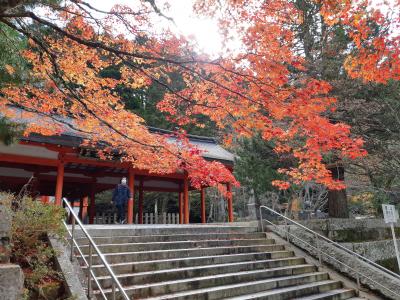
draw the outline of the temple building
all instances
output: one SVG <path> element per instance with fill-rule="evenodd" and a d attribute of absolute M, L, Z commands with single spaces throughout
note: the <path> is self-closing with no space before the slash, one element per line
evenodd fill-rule
<path fill-rule="evenodd" d="M 128 203 L 127 222 L 133 224 L 135 213 L 139 214 L 138 223 L 143 223 L 143 200 L 145 191 L 168 192 L 178 193 L 179 223 L 184 224 L 189 223 L 189 191 L 194 189 L 184 172 L 178 171 L 172 174 L 152 174 L 145 170 L 134 169 L 127 163 L 118 161 L 102 160 L 95 156 L 95 150 L 82 146 L 83 136 L 66 126 L 62 135 L 46 136 L 35 134 L 19 138 L 18 142 L 11 145 L 0 144 L 0 190 L 18 193 L 31 178 L 31 184 L 41 197 L 42 201 L 46 201 L 50 198 L 54 199 L 55 205 L 61 205 L 63 196 L 69 199 L 80 199 L 80 215 L 83 219 L 88 214 L 88 223 L 93 223 L 96 212 L 96 202 L 95 195 L 103 191 L 112 189 L 118 184 L 122 177 L 126 177 L 131 191 L 138 191 L 138 199 L 131 198 Z M 234 163 L 234 156 L 217 144 L 215 139 L 207 137 L 188 135 L 189 141 L 203 151 L 203 157 L 208 160 L 221 162 L 232 172 Z M 203 188 L 200 192 L 201 196 L 201 222 L 206 223 L 205 202 L 205 193 Z M 13 121 L 20 123 L 35 122 L 35 117 L 23 118 L 23 114 L 18 114 Z M 233 212 L 232 197 L 228 197 L 228 221 L 233 222 Z M 155 128 L 148 128 L 152 131 L 161 134 L 167 134 L 171 132 Z M 138 201 L 138 212 L 134 211 L 134 201 Z M 43 118 L 41 115 L 36 118 Z"/>

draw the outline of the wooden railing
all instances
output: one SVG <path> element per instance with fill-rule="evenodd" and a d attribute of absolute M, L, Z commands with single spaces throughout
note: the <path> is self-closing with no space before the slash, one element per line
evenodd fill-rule
<path fill-rule="evenodd" d="M 153 213 L 143 213 L 143 224 L 179 224 L 179 213 L 164 213 L 157 215 Z M 109 212 L 104 212 L 96 214 L 94 220 L 94 224 L 115 224 L 117 217 L 117 213 L 113 211 Z M 136 214 L 135 219 L 135 224 L 138 224 L 138 214 Z"/>

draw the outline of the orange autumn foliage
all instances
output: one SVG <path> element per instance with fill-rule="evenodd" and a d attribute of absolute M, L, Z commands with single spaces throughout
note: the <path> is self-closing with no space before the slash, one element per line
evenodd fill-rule
<path fill-rule="evenodd" d="M 332 24 L 339 23 L 344 25 L 353 41 L 356 50 L 346 58 L 345 67 L 351 77 L 356 78 L 360 78 L 367 82 L 372 81 L 372 82 L 385 83 L 389 80 L 400 80 L 400 1 L 397 0 L 388 2 L 384 1 L 359 0 L 355 1 L 348 0 L 334 1 L 324 1 L 318 0 L 322 5 L 321 10 L 326 22 Z"/>
<path fill-rule="evenodd" d="M 36 15 L 28 14 L 24 16 L 50 29 L 52 33 L 39 39 L 22 32 L 30 38 L 30 49 L 22 54 L 32 63 L 31 80 L 23 86 L 10 86 L 2 90 L 2 110 L 10 103 L 49 116 L 64 116 L 74 119 L 73 128 L 91 137 L 91 143 L 106 141 L 108 146 L 102 154 L 105 158 L 111 149 L 116 149 L 137 168 L 147 169 L 153 172 L 173 172 L 179 169 L 187 172 L 194 186 L 199 187 L 206 185 L 218 186 L 222 182 L 238 183 L 222 164 L 208 162 L 202 159 L 198 150 L 190 146 L 184 135 L 178 134 L 179 144 L 168 143 L 167 138 L 148 132 L 142 118 L 125 109 L 114 88 L 121 85 L 144 89 L 155 81 L 168 91 L 158 107 L 180 126 L 190 123 L 204 126 L 196 116 L 205 115 L 224 131 L 227 143 L 236 137 L 249 137 L 258 132 L 264 139 L 274 142 L 276 153 L 293 156 L 299 165 L 290 169 L 281 169 L 289 180 L 273 182 L 278 188 L 286 188 L 292 183 L 311 181 L 323 184 L 332 189 L 342 189 L 343 183 L 333 179 L 323 160 L 326 155 L 352 159 L 365 155 L 361 139 L 352 137 L 348 126 L 341 123 L 331 123 L 325 113 L 335 109 L 336 99 L 329 96 L 331 87 L 326 82 L 310 78 L 301 71 L 305 69 L 303 57 L 294 47 L 295 36 L 292 25 L 302 23 L 302 16 L 290 1 L 229 0 L 223 3 L 213 0 L 197 0 L 194 7 L 198 13 L 219 18 L 220 29 L 225 38 L 225 56 L 213 61 L 205 56 L 196 55 L 191 41 L 167 31 L 160 35 L 150 16 L 152 8 L 145 0 L 135 7 L 115 6 L 111 13 L 94 21 L 89 8 L 82 1 L 71 1 L 62 9 L 49 9 L 62 25 L 52 26 Z M 398 79 L 398 41 L 386 35 L 371 38 L 372 29 L 367 21 L 371 18 L 381 25 L 389 21 L 376 10 L 367 10 L 363 0 L 355 7 L 350 0 L 337 1 L 321 1 L 321 13 L 330 25 L 340 21 L 345 25 L 358 51 L 350 53 L 345 66 L 351 76 L 382 82 L 391 78 Z M 110 65 L 119 67 L 120 79 L 102 78 L 99 73 Z M 180 89 L 172 88 L 170 73 L 180 73 L 186 86 Z M 241 41 L 239 49 L 229 49 L 229 41 L 233 38 Z M 57 128 L 44 125 L 46 134 L 59 133 Z M 42 130 L 36 125 L 27 130 L 36 131 Z"/>
<path fill-rule="evenodd" d="M 187 171 L 192 185 L 197 188 L 205 185 L 216 186 L 220 183 L 238 184 L 231 172 L 220 162 L 209 162 L 201 157 L 201 152 L 195 149 L 187 142 L 183 148 L 181 142 L 174 143 L 166 136 L 150 133 L 141 117 L 125 109 L 115 90 L 118 85 L 125 85 L 136 89 L 145 88 L 165 73 L 173 71 L 173 66 L 157 64 L 157 60 L 143 58 L 139 55 L 130 57 L 82 44 L 81 40 L 90 42 L 98 41 L 111 47 L 117 46 L 119 52 L 145 53 L 145 57 L 159 57 L 161 52 L 168 50 L 170 55 L 179 55 L 184 44 L 172 36 L 165 40 L 150 38 L 144 44 L 139 44 L 113 32 L 111 25 L 118 26 L 117 17 L 110 16 L 105 22 L 111 29 L 98 34 L 84 16 L 77 16 L 79 10 L 72 6 L 67 9 L 72 13 L 57 13 L 56 16 L 66 24 L 63 28 L 65 34 L 60 36 L 56 34 L 43 36 L 41 42 L 30 37 L 29 48 L 21 54 L 31 63 L 30 80 L 22 85 L 10 85 L 3 88 L 0 103 L 2 113 L 9 117 L 14 115 L 16 106 L 24 110 L 25 118 L 38 114 L 52 118 L 55 122 L 47 122 L 48 118 L 27 124 L 26 135 L 33 132 L 46 135 L 61 134 L 65 126 L 86 137 L 85 145 L 97 148 L 101 159 L 110 159 L 118 152 L 124 161 L 131 163 L 134 168 L 147 170 L 153 173 L 167 173 Z M 101 71 L 112 65 L 120 66 L 121 79 L 105 78 L 100 75 Z M 133 21 L 131 30 L 145 21 L 143 16 Z M 130 10 L 126 7 L 116 7 L 115 11 L 121 14 Z"/>

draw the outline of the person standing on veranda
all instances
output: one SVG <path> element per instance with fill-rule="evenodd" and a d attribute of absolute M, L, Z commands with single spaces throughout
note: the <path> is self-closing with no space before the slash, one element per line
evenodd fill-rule
<path fill-rule="evenodd" d="M 113 192 L 112 199 L 112 201 L 115 205 L 117 209 L 117 222 L 115 223 L 124 224 L 126 220 L 125 218 L 126 210 L 129 198 L 131 197 L 131 192 L 127 184 L 127 180 L 125 177 L 121 179 L 121 183 L 116 186 Z"/>

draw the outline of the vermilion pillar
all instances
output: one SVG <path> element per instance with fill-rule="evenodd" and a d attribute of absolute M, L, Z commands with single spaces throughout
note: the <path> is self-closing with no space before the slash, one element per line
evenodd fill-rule
<path fill-rule="evenodd" d="M 79 218 L 80 218 L 82 222 L 84 222 L 87 216 L 88 204 L 88 196 L 85 196 L 80 199 L 80 203 Z"/>
<path fill-rule="evenodd" d="M 179 223 L 182 224 L 184 223 L 184 217 L 183 219 L 184 214 L 183 207 L 183 192 L 181 191 L 179 191 L 178 196 L 179 212 Z"/>
<path fill-rule="evenodd" d="M 202 223 L 206 223 L 206 211 L 205 194 L 205 189 L 203 188 L 202 187 L 200 191 L 201 205 L 201 221 Z"/>
<path fill-rule="evenodd" d="M 189 224 L 189 185 L 187 177 L 185 177 L 184 182 L 183 190 L 184 214 L 184 222 L 185 224 Z"/>
<path fill-rule="evenodd" d="M 49 203 L 49 196 L 46 196 L 42 195 L 41 198 L 41 202 L 47 204 Z"/>
<path fill-rule="evenodd" d="M 143 224 L 143 202 L 144 198 L 143 183 L 143 179 L 141 179 L 139 183 L 139 197 L 138 214 L 138 220 L 139 224 Z"/>
<path fill-rule="evenodd" d="M 233 212 L 232 193 L 231 190 L 231 184 L 229 183 L 227 183 L 227 190 L 228 194 L 227 198 L 228 204 L 228 218 L 229 222 L 233 222 L 234 221 Z"/>
<path fill-rule="evenodd" d="M 64 181 L 64 163 L 62 159 L 61 159 L 58 164 L 57 173 L 56 183 L 55 196 L 55 204 L 59 206 L 61 206 L 62 201 L 63 179 Z"/>
<path fill-rule="evenodd" d="M 127 211 L 128 219 L 128 224 L 132 224 L 133 223 L 134 209 L 134 176 L 133 169 L 129 168 L 128 185 L 131 193 L 130 197 L 128 201 L 128 208 L 127 206 L 128 213 Z"/>
<path fill-rule="evenodd" d="M 90 197 L 89 214 L 89 224 L 93 224 L 96 212 L 95 199 L 95 184 L 94 182 L 91 186 L 89 197 Z"/>

